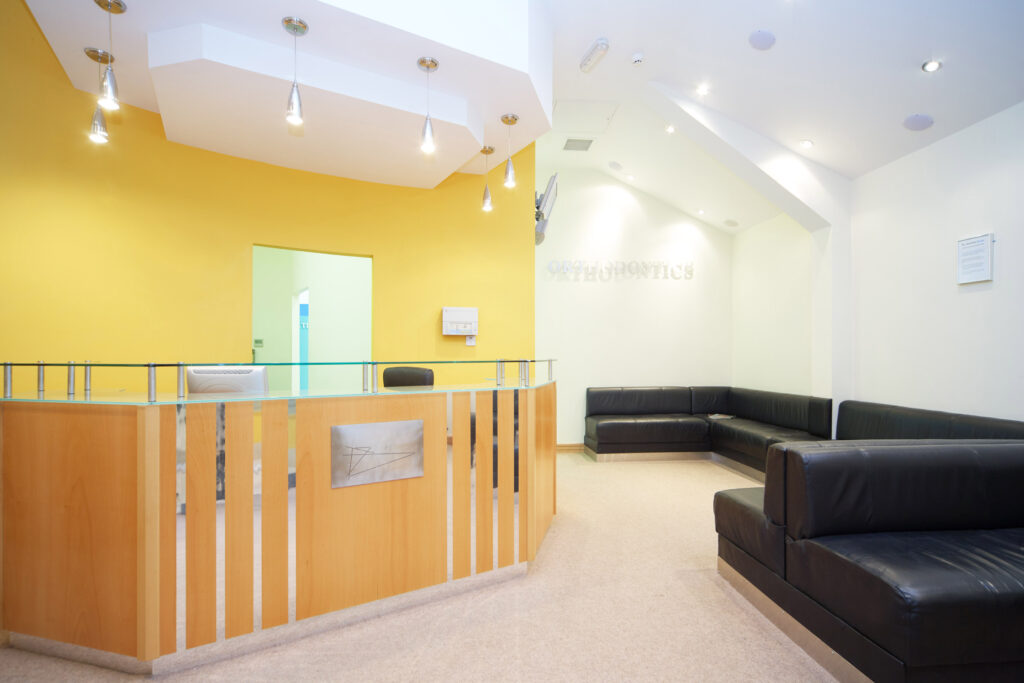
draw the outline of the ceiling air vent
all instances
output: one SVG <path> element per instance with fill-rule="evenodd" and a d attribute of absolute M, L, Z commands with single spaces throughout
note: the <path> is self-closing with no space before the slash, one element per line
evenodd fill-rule
<path fill-rule="evenodd" d="M 588 151 L 593 142 L 593 139 L 580 139 L 568 138 L 564 145 L 563 150 L 568 151 Z"/>

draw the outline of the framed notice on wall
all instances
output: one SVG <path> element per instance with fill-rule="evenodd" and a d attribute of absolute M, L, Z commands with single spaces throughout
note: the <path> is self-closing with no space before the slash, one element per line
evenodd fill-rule
<path fill-rule="evenodd" d="M 992 233 L 958 240 L 957 245 L 957 284 L 965 284 L 992 280 L 992 261 L 994 237 Z"/>

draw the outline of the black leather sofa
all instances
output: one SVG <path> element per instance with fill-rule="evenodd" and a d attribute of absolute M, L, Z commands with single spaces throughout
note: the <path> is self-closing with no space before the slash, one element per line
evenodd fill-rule
<path fill-rule="evenodd" d="M 584 446 L 595 454 L 616 453 L 697 451 L 711 450 L 759 470 L 764 471 L 767 450 L 773 443 L 831 438 L 831 399 L 730 387 L 621 387 L 587 388 Z M 710 414 L 731 415 L 729 419 L 713 419 Z"/>
<path fill-rule="evenodd" d="M 1024 680 L 1024 441 L 975 440 L 874 440 L 775 444 L 768 453 L 765 487 L 720 491 L 713 500 L 720 558 L 864 674 L 878 681 Z"/>

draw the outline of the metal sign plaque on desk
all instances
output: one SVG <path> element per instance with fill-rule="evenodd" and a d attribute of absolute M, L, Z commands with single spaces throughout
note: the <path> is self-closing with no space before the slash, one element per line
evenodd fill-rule
<path fill-rule="evenodd" d="M 331 486 L 336 488 L 404 479 L 424 476 L 423 421 L 419 420 L 400 421 L 339 425 L 331 426 Z"/>

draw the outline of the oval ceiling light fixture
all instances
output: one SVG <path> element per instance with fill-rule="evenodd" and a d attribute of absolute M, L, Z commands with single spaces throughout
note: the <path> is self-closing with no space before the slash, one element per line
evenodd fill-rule
<path fill-rule="evenodd" d="M 485 146 L 481 148 L 481 152 L 484 156 L 485 162 L 485 172 L 484 170 L 485 185 L 482 204 L 482 210 L 485 212 L 491 212 L 493 208 L 492 199 L 487 180 L 488 164 L 488 157 L 495 151 L 493 146 Z"/>
<path fill-rule="evenodd" d="M 924 62 L 921 66 L 922 71 L 928 73 L 932 73 L 936 72 L 941 69 L 943 65 L 941 61 L 937 60 L 931 60 Z"/>
<path fill-rule="evenodd" d="M 598 37 L 592 44 L 581 60 L 579 67 L 581 72 L 587 73 L 602 59 L 609 49 L 609 43 L 606 37 Z"/>
<path fill-rule="evenodd" d="M 621 172 L 623 168 L 622 164 L 614 160 L 609 162 L 609 166 L 612 170 L 617 172 Z"/>
<path fill-rule="evenodd" d="M 696 93 L 699 97 L 703 97 L 710 93 L 710 86 L 707 82 L 703 82 L 698 85 L 696 89 Z"/>
<path fill-rule="evenodd" d="M 705 213 L 706 212 L 702 209 L 698 209 L 697 211 L 698 215 L 703 216 Z"/>
<path fill-rule="evenodd" d="M 421 135 L 421 144 L 420 148 L 423 153 L 429 155 L 433 154 L 436 149 L 432 124 L 430 113 L 430 86 L 429 84 L 430 74 L 437 70 L 439 63 L 435 58 L 429 57 L 422 57 L 417 60 L 417 66 L 427 74 L 427 112 Z"/>
<path fill-rule="evenodd" d="M 519 119 L 518 115 L 510 113 L 502 116 L 501 120 L 508 128 L 507 159 L 504 176 L 504 186 L 507 188 L 514 188 L 516 184 L 514 168 L 511 158 L 511 128 L 517 123 Z"/>
<path fill-rule="evenodd" d="M 934 121 L 931 116 L 924 114 L 913 114 L 904 119 L 903 126 L 909 130 L 914 131 L 922 131 L 928 129 L 933 125 Z"/>
<path fill-rule="evenodd" d="M 673 124 L 668 124 L 665 128 L 665 132 L 668 134 L 673 134 L 676 130 Z"/>
<path fill-rule="evenodd" d="M 286 120 L 290 125 L 298 126 L 303 124 L 303 119 L 301 99 L 297 82 L 297 37 L 304 36 L 308 31 L 308 23 L 298 18 L 285 16 L 282 20 L 282 26 L 293 38 L 293 82 L 291 87 L 286 110 Z"/>
<path fill-rule="evenodd" d="M 814 146 L 814 142 L 809 139 L 804 139 L 799 142 L 800 147 L 804 149 L 812 149 Z"/>
<path fill-rule="evenodd" d="M 774 45 L 776 41 L 774 34 L 766 30 L 757 30 L 750 34 L 748 40 L 751 46 L 758 50 L 765 51 L 771 49 Z"/>

